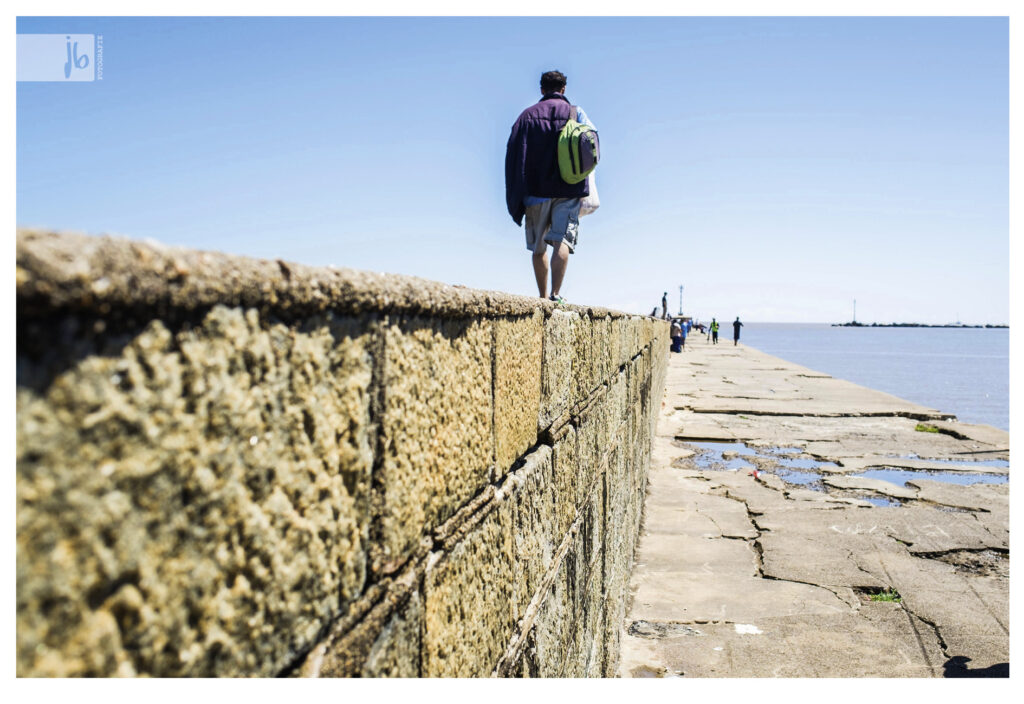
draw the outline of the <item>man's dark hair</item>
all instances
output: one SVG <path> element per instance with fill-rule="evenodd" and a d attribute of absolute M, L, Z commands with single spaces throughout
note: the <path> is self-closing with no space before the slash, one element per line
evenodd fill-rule
<path fill-rule="evenodd" d="M 558 71 L 548 71 L 541 76 L 540 82 L 540 86 L 543 93 L 547 94 L 560 91 L 565 88 L 567 82 L 565 75 Z"/>

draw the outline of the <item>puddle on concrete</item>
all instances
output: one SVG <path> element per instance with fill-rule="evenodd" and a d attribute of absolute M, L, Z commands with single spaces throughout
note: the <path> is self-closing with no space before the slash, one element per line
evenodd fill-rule
<path fill-rule="evenodd" d="M 777 466 L 769 469 L 760 468 L 764 472 L 773 473 L 788 484 L 824 493 L 831 492 L 823 483 L 824 470 L 839 470 L 839 464 L 815 459 L 784 456 L 804 453 L 800 447 L 766 447 L 752 448 L 741 442 L 690 441 L 684 442 L 676 440 L 675 444 L 696 451 L 693 456 L 676 460 L 672 466 L 714 471 L 747 471 L 757 469 L 751 462 L 751 458 L 762 458 Z M 978 483 L 995 484 L 1008 483 L 1008 476 L 992 474 L 960 471 L 950 472 L 873 467 L 865 471 L 847 476 L 880 479 L 899 486 L 906 486 L 906 482 L 916 479 L 926 479 L 961 485 L 969 485 Z M 855 497 L 878 507 L 902 507 L 904 502 L 891 497 L 876 494 L 865 496 L 858 493 Z M 1008 467 L 1007 460 L 979 460 L 976 465 L 987 467 Z M 967 464 L 971 460 L 926 460 L 942 464 Z M 905 459 L 923 459 L 912 453 L 901 457 Z M 723 454 L 730 454 L 728 460 Z"/>
<path fill-rule="evenodd" d="M 824 467 L 836 468 L 840 467 L 836 463 L 819 461 L 815 459 L 778 457 L 773 460 L 782 466 L 772 471 L 784 481 L 790 484 L 799 485 L 815 491 L 828 492 L 822 481 L 823 473 L 819 470 Z M 820 471 L 802 471 L 804 470 L 818 470 Z"/>
<path fill-rule="evenodd" d="M 936 472 L 925 470 L 902 470 L 887 468 L 873 468 L 866 471 L 848 476 L 885 480 L 899 486 L 906 486 L 906 482 L 916 479 L 925 479 L 960 485 L 969 485 L 978 483 L 995 484 L 1003 484 L 1008 483 L 1008 476 L 965 472 Z"/>
<path fill-rule="evenodd" d="M 742 455 L 752 456 L 756 456 L 756 450 L 749 447 L 744 443 L 734 442 L 690 442 L 688 444 L 694 447 L 719 453 L 728 452 L 732 451 Z"/>
<path fill-rule="evenodd" d="M 871 504 L 878 507 L 901 507 L 903 503 L 895 499 L 878 496 L 857 496 L 856 498 L 866 501 Z"/>
<path fill-rule="evenodd" d="M 730 452 L 746 457 L 756 456 L 756 451 L 748 447 L 744 443 L 728 442 L 692 442 L 687 444 L 697 450 L 698 454 L 690 458 L 698 470 L 729 471 L 750 470 L 755 468 L 741 457 L 735 457 L 725 460 L 722 454 Z"/>
<path fill-rule="evenodd" d="M 699 470 L 728 471 L 750 470 L 757 469 L 747 459 L 760 456 L 768 459 L 781 467 L 772 471 L 786 482 L 819 491 L 826 491 L 822 481 L 822 472 L 802 470 L 819 470 L 824 467 L 838 468 L 838 464 L 811 459 L 783 457 L 782 454 L 798 454 L 803 452 L 802 448 L 792 447 L 770 448 L 752 448 L 741 442 L 705 442 L 687 442 L 688 446 L 696 450 L 698 454 L 689 459 Z M 725 453 L 733 453 L 738 456 L 725 459 Z"/>
<path fill-rule="evenodd" d="M 822 481 L 822 475 L 818 473 L 797 471 L 782 468 L 775 470 L 774 473 L 786 482 L 790 484 L 801 485 L 814 490 L 825 491 Z"/>

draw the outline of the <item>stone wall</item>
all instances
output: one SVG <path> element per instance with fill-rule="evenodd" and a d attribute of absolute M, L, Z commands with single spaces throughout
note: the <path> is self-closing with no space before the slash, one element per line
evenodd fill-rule
<path fill-rule="evenodd" d="M 667 360 L 667 325 L 654 319 L 394 276 L 241 258 L 116 239 L 21 230 L 17 244 L 17 674 L 23 676 L 613 676 L 616 668 L 629 573 L 640 521 L 653 428 Z"/>

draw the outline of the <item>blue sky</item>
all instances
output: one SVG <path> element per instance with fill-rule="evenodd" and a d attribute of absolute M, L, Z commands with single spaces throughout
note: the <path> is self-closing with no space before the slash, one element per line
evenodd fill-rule
<path fill-rule="evenodd" d="M 684 284 L 684 311 L 704 318 L 807 322 L 849 321 L 856 298 L 859 321 L 1009 323 L 1008 22 L 1005 18 L 503 18 L 19 18 L 17 32 L 103 34 L 104 80 L 91 83 L 19 83 L 17 87 L 17 223 L 155 239 L 168 244 L 303 262 L 409 274 L 446 282 L 529 295 L 537 293 L 523 237 L 504 209 L 503 158 L 509 128 L 520 111 L 538 98 L 538 75 L 555 67 L 568 75 L 568 97 L 584 107 L 600 132 L 603 158 L 596 174 L 603 208 L 582 220 L 579 247 L 570 264 L 563 292 L 569 301 L 649 313 L 667 289 L 674 311 Z"/>

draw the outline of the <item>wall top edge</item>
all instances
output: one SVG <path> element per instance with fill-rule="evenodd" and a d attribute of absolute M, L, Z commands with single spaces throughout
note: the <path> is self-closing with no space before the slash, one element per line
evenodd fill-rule
<path fill-rule="evenodd" d="M 547 314 L 558 308 L 596 317 L 639 318 L 645 317 L 600 307 L 568 304 L 560 306 L 538 298 L 451 285 L 410 276 L 328 267 L 316 267 L 279 260 L 270 260 L 168 246 L 152 240 L 143 241 L 111 236 L 19 228 L 16 237 L 16 273 L 18 316 L 44 315 L 60 310 L 106 314 L 125 309 L 200 310 L 219 304 L 269 309 L 279 314 L 303 315 L 324 311 L 351 314 L 386 312 L 464 317 L 529 315 L 539 308 Z"/>

